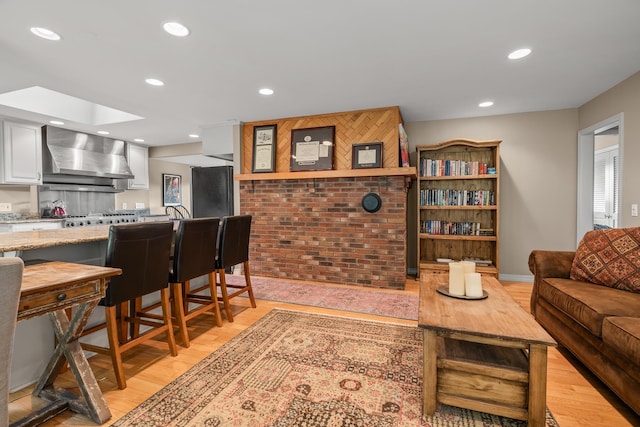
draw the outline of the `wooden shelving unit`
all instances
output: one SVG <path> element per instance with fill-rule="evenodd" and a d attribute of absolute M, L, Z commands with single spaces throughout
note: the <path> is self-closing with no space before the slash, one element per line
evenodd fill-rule
<path fill-rule="evenodd" d="M 464 258 L 472 258 L 488 261 L 489 265 L 478 264 L 476 270 L 481 273 L 498 277 L 499 269 L 499 147 L 501 140 L 478 141 L 467 139 L 456 139 L 433 145 L 425 145 L 417 146 L 417 180 L 418 186 L 417 199 L 418 274 L 448 273 L 448 262 L 437 262 L 438 259 L 450 259 L 458 261 Z"/>

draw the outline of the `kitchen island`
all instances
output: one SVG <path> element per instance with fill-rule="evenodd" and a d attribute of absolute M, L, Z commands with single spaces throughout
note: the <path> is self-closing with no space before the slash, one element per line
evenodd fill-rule
<path fill-rule="evenodd" d="M 62 261 L 92 265 L 104 265 L 104 261 L 109 230 L 109 225 L 87 227 L 11 232 L 0 233 L 0 256 L 18 256 L 25 261 L 36 260 Z M 55 347 L 54 331 L 46 316 L 39 316 L 22 321 L 17 324 L 12 362 L 10 382 L 10 391 L 14 392 L 37 381 L 52 355 Z M 89 324 L 99 323 L 104 319 L 103 312 L 99 310 L 90 317 Z M 106 336 L 100 338 L 106 341 Z"/>

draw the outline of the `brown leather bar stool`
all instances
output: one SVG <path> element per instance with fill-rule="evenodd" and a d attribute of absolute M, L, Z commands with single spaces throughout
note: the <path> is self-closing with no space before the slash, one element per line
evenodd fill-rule
<path fill-rule="evenodd" d="M 189 347 L 190 341 L 186 323 L 189 320 L 206 312 L 212 311 L 217 326 L 222 326 L 222 319 L 218 301 L 216 297 L 216 288 L 215 263 L 217 239 L 220 219 L 216 217 L 180 220 L 175 238 L 175 246 L 172 265 L 169 274 L 169 282 L 171 283 L 174 306 L 174 314 L 183 339 L 184 346 Z M 189 286 L 191 280 L 204 275 L 208 276 L 208 284 L 192 291 Z M 208 295 L 198 293 L 206 289 L 210 290 Z M 189 309 L 190 304 L 197 304 L 196 308 Z"/>
<path fill-rule="evenodd" d="M 0 312 L 0 352 L 0 426 L 9 426 L 8 406 L 9 398 L 9 376 L 11 363 L 12 349 L 17 319 L 24 265 L 21 258 L 13 257 L 0 257 L 0 301 L 2 301 L 2 308 Z"/>
<path fill-rule="evenodd" d="M 99 304 L 105 307 L 106 323 L 86 329 L 82 337 L 106 328 L 109 342 L 108 347 L 81 342 L 83 349 L 99 353 L 110 355 L 114 368 L 118 389 L 127 388 L 122 362 L 122 353 L 160 334 L 165 333 L 171 355 L 176 357 L 177 351 L 173 331 L 167 275 L 167 268 L 170 258 L 170 250 L 173 237 L 173 222 L 151 222 L 147 223 L 112 225 L 109 230 L 105 266 L 122 268 L 123 274 L 112 278 L 104 296 Z M 129 315 L 129 304 L 137 298 L 160 291 L 162 314 L 162 321 L 134 312 Z M 152 328 L 135 337 L 128 334 L 127 325 L 144 325 Z"/>
<path fill-rule="evenodd" d="M 218 237 L 218 255 L 216 261 L 216 270 L 220 278 L 221 295 L 220 299 L 223 303 L 228 322 L 233 322 L 233 317 L 230 305 L 230 299 L 247 292 L 252 307 L 256 309 L 256 305 L 250 279 L 249 258 L 249 246 L 251 222 L 252 218 L 250 215 L 239 215 L 237 216 L 227 216 L 222 218 L 222 223 Z M 230 285 L 226 283 L 225 270 L 238 264 L 243 264 L 245 283 L 244 285 Z M 227 292 L 229 288 L 233 289 L 232 293 Z"/>

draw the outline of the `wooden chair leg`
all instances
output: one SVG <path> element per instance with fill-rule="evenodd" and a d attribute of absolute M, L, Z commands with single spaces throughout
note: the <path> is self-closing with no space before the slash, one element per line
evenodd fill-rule
<path fill-rule="evenodd" d="M 127 319 L 129 315 L 129 307 L 128 302 L 124 302 L 116 306 L 117 330 L 119 339 L 119 343 L 124 343 L 128 341 L 128 330 L 127 326 L 128 324 Z"/>
<path fill-rule="evenodd" d="M 185 348 L 190 348 L 190 340 L 187 328 L 184 305 L 183 296 L 183 292 L 184 286 L 188 284 L 188 282 L 184 283 L 172 283 L 173 305 L 173 312 L 176 319 L 176 322 L 179 329 L 182 337 L 182 341 Z"/>
<path fill-rule="evenodd" d="M 216 272 L 214 271 L 208 274 L 209 286 L 215 319 L 216 326 L 221 327 L 222 325 L 222 320 L 221 313 L 217 297 L 216 276 Z"/>
<path fill-rule="evenodd" d="M 256 304 L 251 284 L 249 268 L 249 263 L 248 261 L 244 261 L 243 263 L 245 280 L 252 308 L 256 308 Z"/>
<path fill-rule="evenodd" d="M 220 285 L 223 303 L 228 322 L 232 322 L 234 321 L 232 312 L 231 311 L 230 301 L 228 295 L 225 273 L 224 268 L 216 270 L 220 277 Z"/>
<path fill-rule="evenodd" d="M 174 335 L 172 322 L 171 317 L 171 308 L 169 295 L 169 291 L 168 287 L 164 287 L 166 288 L 161 289 L 161 300 L 163 316 L 164 322 L 167 327 L 167 339 L 169 346 L 171 355 L 175 357 L 178 353 Z"/>
<path fill-rule="evenodd" d="M 138 313 L 142 310 L 142 297 L 137 297 L 130 302 L 131 307 L 131 311 L 130 316 L 134 319 L 138 317 Z M 130 324 L 130 333 L 131 339 L 137 339 L 140 335 L 140 324 L 133 320 Z"/>
<path fill-rule="evenodd" d="M 109 346 L 109 350 L 115 374 L 117 385 L 119 389 L 126 389 L 126 381 L 123 368 L 120 347 L 120 343 L 118 333 L 118 321 L 116 314 L 116 309 L 115 305 L 110 307 L 105 307 L 105 313 Z"/>

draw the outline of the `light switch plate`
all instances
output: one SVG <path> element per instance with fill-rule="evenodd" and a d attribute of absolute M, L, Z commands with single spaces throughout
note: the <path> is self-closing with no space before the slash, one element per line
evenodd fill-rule
<path fill-rule="evenodd" d="M 0 203 L 0 212 L 11 212 L 12 207 L 11 203 Z"/>
<path fill-rule="evenodd" d="M 145 205 L 146 204 L 137 202 L 135 205 L 135 208 L 138 209 L 144 209 Z"/>
<path fill-rule="evenodd" d="M 631 207 L 631 216 L 636 217 L 638 216 L 638 204 L 632 204 Z"/>

